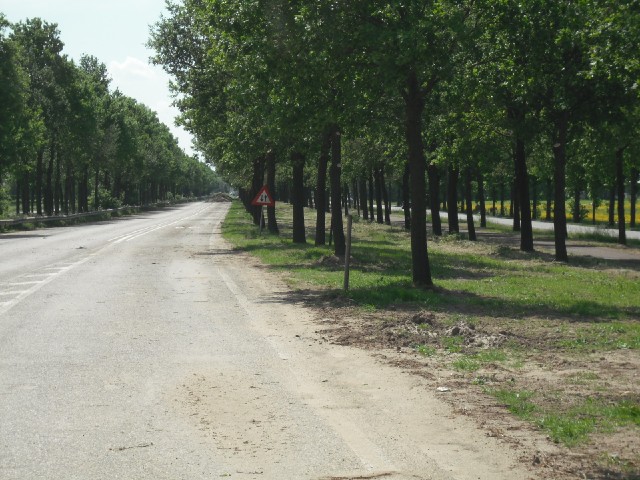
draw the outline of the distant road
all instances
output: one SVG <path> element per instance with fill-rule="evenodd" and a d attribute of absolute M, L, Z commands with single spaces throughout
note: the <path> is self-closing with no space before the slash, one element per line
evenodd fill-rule
<path fill-rule="evenodd" d="M 568 222 L 567 227 L 568 232 L 579 233 L 592 233 L 596 232 L 603 235 L 607 235 L 612 237 L 617 238 L 618 234 L 618 229 L 605 228 L 597 226 L 587 225 L 580 225 L 569 223 Z M 487 215 L 487 222 L 502 225 L 513 225 L 513 220 L 509 218 L 496 217 Z M 534 230 L 546 230 L 553 231 L 554 226 L 552 222 L 532 221 L 532 226 Z M 640 231 L 633 231 L 627 230 L 626 235 L 628 239 L 640 239 Z M 477 226 L 480 222 L 480 215 L 473 215 Z M 466 222 L 466 214 L 459 214 L 459 219 Z M 440 215 L 442 219 L 447 219 L 447 212 L 441 212 Z"/>

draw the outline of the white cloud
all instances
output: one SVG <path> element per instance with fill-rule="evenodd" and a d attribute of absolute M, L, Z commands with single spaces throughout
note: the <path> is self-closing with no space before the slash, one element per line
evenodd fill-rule
<path fill-rule="evenodd" d="M 156 75 L 152 67 L 146 62 L 136 58 L 128 56 L 124 62 L 112 61 L 109 66 L 109 71 L 114 78 L 124 76 L 143 77 L 141 78 L 153 79 Z"/>

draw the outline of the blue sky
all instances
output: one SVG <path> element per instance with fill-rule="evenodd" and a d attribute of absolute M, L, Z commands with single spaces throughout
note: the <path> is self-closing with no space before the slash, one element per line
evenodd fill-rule
<path fill-rule="evenodd" d="M 161 121 L 171 128 L 184 150 L 191 154 L 191 136 L 174 125 L 174 118 L 178 113 L 176 109 L 170 106 L 172 100 L 168 88 L 169 77 L 158 67 L 150 65 L 148 59 L 154 53 L 145 47 L 149 34 L 150 25 L 158 21 L 165 10 L 165 0 L 0 0 L 0 11 L 13 23 L 29 18 L 39 17 L 50 23 L 57 23 L 65 46 L 63 53 L 77 61 L 84 54 L 93 55 L 106 65 L 112 78 L 112 89 L 119 88 L 124 94 L 134 98 L 157 112 Z"/>

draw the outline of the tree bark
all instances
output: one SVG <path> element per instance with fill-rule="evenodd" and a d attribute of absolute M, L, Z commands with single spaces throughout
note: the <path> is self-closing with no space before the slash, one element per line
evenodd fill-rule
<path fill-rule="evenodd" d="M 476 241 L 477 239 L 476 235 L 473 215 L 472 196 L 472 173 L 470 168 L 467 168 L 465 176 L 465 189 L 466 211 L 468 234 L 468 239 L 471 241 Z"/>
<path fill-rule="evenodd" d="M 368 178 L 369 210 L 369 219 L 372 223 L 374 220 L 374 187 L 373 172 L 369 174 Z"/>
<path fill-rule="evenodd" d="M 54 167 L 55 147 L 53 141 L 51 141 L 49 151 L 49 157 L 48 159 L 45 177 L 44 211 L 47 216 L 53 216 L 53 171 Z"/>
<path fill-rule="evenodd" d="M 618 243 L 624 245 L 627 243 L 626 237 L 625 214 L 625 189 L 624 166 L 624 148 L 618 148 L 615 155 L 616 171 L 617 197 L 618 203 Z"/>
<path fill-rule="evenodd" d="M 386 183 L 384 171 L 384 165 L 380 169 L 380 173 L 382 192 L 382 198 L 384 206 L 384 222 L 387 226 L 391 224 L 390 216 L 391 208 L 389 200 L 389 192 Z"/>
<path fill-rule="evenodd" d="M 615 223 L 615 207 L 616 189 L 615 180 L 611 185 L 609 189 L 609 196 L 608 219 L 608 226 L 613 227 Z"/>
<path fill-rule="evenodd" d="M 353 192 L 353 196 L 354 208 L 355 209 L 358 216 L 360 216 L 360 196 L 359 194 L 357 181 L 354 178 L 351 183 L 351 191 Z"/>
<path fill-rule="evenodd" d="M 266 159 L 266 185 L 274 201 L 276 197 L 276 183 L 275 179 L 276 175 L 276 164 L 275 151 L 272 149 L 267 152 Z M 277 222 L 275 205 L 273 206 L 267 206 L 267 217 L 268 231 L 273 234 L 278 234 L 279 230 Z"/>
<path fill-rule="evenodd" d="M 344 256 L 346 247 L 342 215 L 341 200 L 342 196 L 341 187 L 341 134 L 338 127 L 334 126 L 331 130 L 331 165 L 330 170 L 331 192 L 331 226 L 334 242 L 334 254 L 337 256 Z"/>
<path fill-rule="evenodd" d="M 552 192 L 553 191 L 551 178 L 550 180 L 549 178 L 546 183 L 546 206 L 545 218 L 546 222 L 551 220 L 551 216 Z"/>
<path fill-rule="evenodd" d="M 434 163 L 430 163 L 427 169 L 429 192 L 429 202 L 431 213 L 431 218 L 433 235 L 438 236 L 442 236 L 442 224 L 440 216 L 440 174 L 437 165 Z"/>
<path fill-rule="evenodd" d="M 369 216 L 368 212 L 367 189 L 366 180 L 364 176 L 361 176 L 358 181 L 359 185 L 361 203 L 362 215 L 364 220 L 368 220 Z"/>
<path fill-rule="evenodd" d="M 326 245 L 326 216 L 325 205 L 327 201 L 326 193 L 327 189 L 326 181 L 327 171 L 327 167 L 329 160 L 331 144 L 331 130 L 328 128 L 322 133 L 316 185 L 316 209 L 317 215 L 316 220 L 315 245 Z"/>
<path fill-rule="evenodd" d="M 36 209 L 37 215 L 41 216 L 43 213 L 43 194 L 42 190 L 43 180 L 43 170 L 44 154 L 45 150 L 44 147 L 41 147 L 37 154 L 36 173 L 36 182 L 35 186 L 36 198 Z"/>
<path fill-rule="evenodd" d="M 304 195 L 304 170 L 305 158 L 302 153 L 294 151 L 291 155 L 291 159 L 293 168 L 292 189 L 293 223 L 293 243 L 306 243 L 306 237 L 304 217 L 304 206 L 305 202 Z"/>
<path fill-rule="evenodd" d="M 98 211 L 100 203 L 99 202 L 99 167 L 96 167 L 95 171 L 94 182 L 94 211 Z"/>
<path fill-rule="evenodd" d="M 458 180 L 459 172 L 457 168 L 453 168 L 453 166 L 449 166 L 448 173 L 448 186 L 447 190 L 448 202 L 447 214 L 448 220 L 448 234 L 455 234 L 459 233 L 458 209 L 457 196 Z"/>
<path fill-rule="evenodd" d="M 565 189 L 566 176 L 566 147 L 568 128 L 568 120 L 565 114 L 556 121 L 553 149 L 554 161 L 554 229 L 555 257 L 556 261 L 564 262 L 568 262 L 568 256 L 566 246 L 566 232 L 567 234 L 566 222 Z"/>
<path fill-rule="evenodd" d="M 478 187 L 478 200 L 480 207 L 480 224 L 481 228 L 486 228 L 486 212 L 485 197 L 484 182 L 482 172 L 478 169 L 477 179 Z"/>
<path fill-rule="evenodd" d="M 402 190 L 403 200 L 404 224 L 405 230 L 410 231 L 411 227 L 410 198 L 410 169 L 408 161 L 405 165 L 403 176 Z"/>
<path fill-rule="evenodd" d="M 247 210 L 252 216 L 254 225 L 260 225 L 262 215 L 261 211 L 263 207 L 251 205 L 251 203 L 262 187 L 264 183 L 264 176 L 265 156 L 255 157 L 252 163 L 252 182 L 245 206 Z"/>
<path fill-rule="evenodd" d="M 422 136 L 422 116 L 424 108 L 424 98 L 415 71 L 411 71 L 407 79 L 407 84 L 404 97 L 405 103 L 405 124 L 409 163 L 411 175 L 410 183 L 411 191 L 411 240 L 412 262 L 412 274 L 413 284 L 417 286 L 432 286 L 432 281 L 427 248 L 426 222 L 425 173 L 426 168 L 424 154 L 424 148 Z"/>
<path fill-rule="evenodd" d="M 63 199 L 62 188 L 61 161 L 60 154 L 58 150 L 56 161 L 56 166 L 54 192 L 54 211 L 56 215 L 59 215 L 61 210 L 60 206 Z"/>
<path fill-rule="evenodd" d="M 630 227 L 633 228 L 636 226 L 636 207 L 638 187 L 639 171 L 635 166 L 631 171 L 630 200 L 631 203 L 630 208 Z"/>
<path fill-rule="evenodd" d="M 517 139 L 515 149 L 515 171 L 520 217 L 520 228 L 521 236 L 520 248 L 522 251 L 529 252 L 533 251 L 533 237 L 531 217 L 531 211 L 529 195 L 529 181 L 526 163 L 525 145 L 523 139 Z"/>
<path fill-rule="evenodd" d="M 537 178 L 533 177 L 532 178 L 532 201 L 533 205 L 532 212 L 532 220 L 537 220 L 538 218 L 538 203 L 539 205 L 538 196 L 538 185 Z"/>
<path fill-rule="evenodd" d="M 513 231 L 517 232 L 521 231 L 520 213 L 519 196 L 518 187 L 515 178 L 512 185 L 511 194 L 511 200 L 510 213 L 513 221 L 512 226 Z"/>
<path fill-rule="evenodd" d="M 28 214 L 31 212 L 29 198 L 30 200 L 30 182 L 29 173 L 25 171 L 22 176 L 20 184 L 21 188 L 21 196 L 20 194 L 22 205 L 22 214 Z"/>
<path fill-rule="evenodd" d="M 376 221 L 379 225 L 384 223 L 383 209 L 382 202 L 382 189 L 381 168 L 375 168 L 374 171 L 375 188 L 376 208 Z"/>

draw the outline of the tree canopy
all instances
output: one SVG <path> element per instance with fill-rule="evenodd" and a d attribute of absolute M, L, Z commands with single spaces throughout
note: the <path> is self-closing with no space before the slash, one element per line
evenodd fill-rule
<path fill-rule="evenodd" d="M 6 198 L 8 192 L 14 193 L 17 214 L 53 215 L 153 202 L 173 198 L 205 195 L 223 183 L 209 166 L 184 152 L 171 132 L 148 107 L 112 88 L 106 66 L 93 56 L 83 56 L 77 64 L 63 53 L 64 46 L 58 26 L 35 17 L 12 25 L 0 13 L 0 165 L 0 198 Z M 2 208 L 5 215 L 8 207 L 3 199 Z"/>

